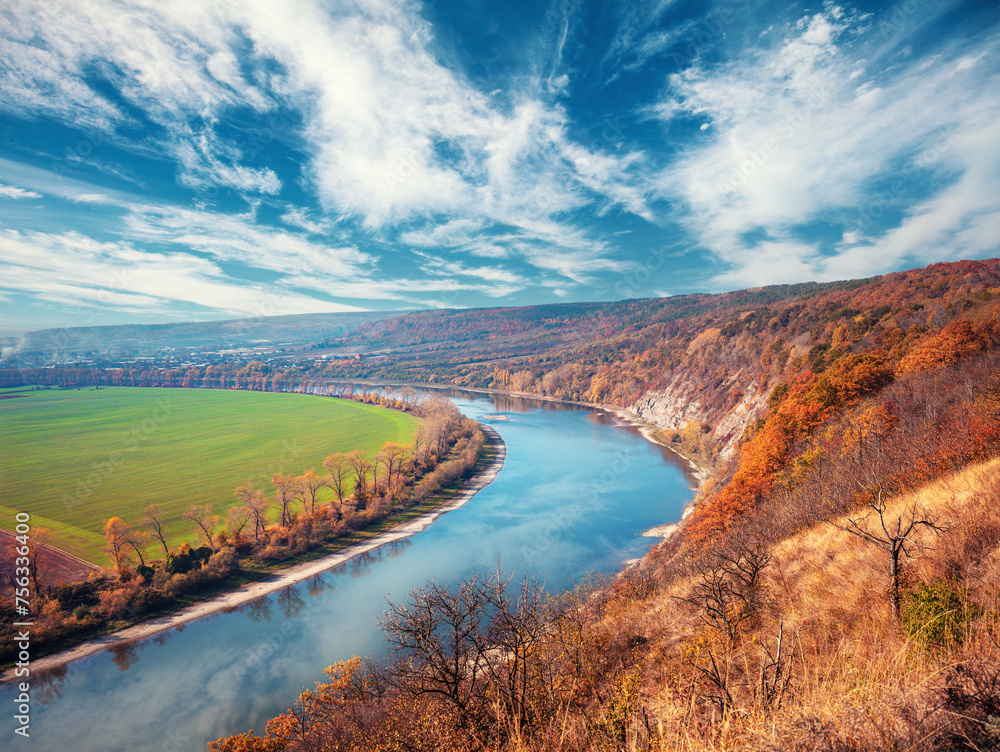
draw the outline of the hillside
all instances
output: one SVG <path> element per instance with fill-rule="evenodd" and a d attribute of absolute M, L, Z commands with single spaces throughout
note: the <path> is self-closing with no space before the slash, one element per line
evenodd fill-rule
<path fill-rule="evenodd" d="M 845 356 L 878 352 L 893 362 L 956 319 L 972 323 L 996 319 L 1000 294 L 1000 259 L 942 264 L 866 280 L 760 288 L 717 295 L 694 295 L 598 304 L 572 304 L 526 308 L 424 312 L 371 323 L 353 332 L 346 340 L 381 356 L 360 361 L 338 360 L 312 369 L 311 374 L 340 378 L 395 378 L 512 391 L 628 408 L 663 429 L 679 432 L 690 423 L 707 425 L 702 459 L 729 458 L 745 429 L 765 413 L 771 390 L 780 382 L 825 371 Z M 991 347 L 985 340 L 971 347 Z"/>
<path fill-rule="evenodd" d="M 425 587 L 382 624 L 400 662 L 376 668 L 356 661 L 329 668 L 330 679 L 269 725 L 266 739 L 242 736 L 219 742 L 215 749 L 656 750 L 985 750 L 1000 746 L 1000 260 L 948 264 L 798 292 L 760 291 L 547 310 L 433 313 L 424 342 L 415 341 L 420 314 L 368 328 L 373 342 L 395 349 L 376 360 L 327 364 L 313 375 L 405 375 L 622 406 L 660 426 L 663 437 L 715 469 L 680 530 L 620 577 L 543 604 L 531 582 L 511 593 L 502 574 L 470 582 L 447 602 Z M 518 342 L 536 344 L 534 352 L 501 356 Z M 435 628 L 413 615 L 439 613 Z M 411 640 L 428 629 L 442 641 Z"/>
<path fill-rule="evenodd" d="M 262 362 L 239 354 L 205 365 L 87 364 L 0 370 L 0 384 L 129 385 L 325 392 L 330 379 L 399 379 L 502 390 L 625 408 L 658 428 L 660 437 L 713 471 L 681 529 L 620 578 L 544 604 L 530 582 L 513 594 L 499 575 L 461 590 L 460 620 L 439 623 L 433 634 L 463 633 L 431 656 L 424 642 L 406 642 L 408 614 L 437 612 L 398 609 L 388 637 L 403 640 L 400 663 L 376 668 L 353 661 L 330 669 L 331 680 L 271 724 L 266 739 L 243 736 L 218 743 L 218 749 L 653 750 L 980 750 L 1000 748 L 1000 334 L 1000 259 L 935 265 L 873 279 L 622 302 L 417 313 L 362 324 L 350 332 L 327 330 L 309 348 L 325 355 Z M 336 357 L 337 351 L 367 353 L 361 358 Z"/>

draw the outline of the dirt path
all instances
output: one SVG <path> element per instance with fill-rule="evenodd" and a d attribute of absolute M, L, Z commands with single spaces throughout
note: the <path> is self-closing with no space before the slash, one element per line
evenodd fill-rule
<path fill-rule="evenodd" d="M 91 640 L 60 652 L 31 661 L 31 673 L 44 672 L 86 656 L 130 642 L 145 639 L 157 633 L 220 611 L 230 610 L 253 600 L 309 579 L 350 559 L 386 544 L 400 540 L 422 531 L 444 513 L 457 509 L 469 501 L 475 494 L 494 480 L 504 464 L 506 447 L 498 433 L 488 426 L 482 425 L 483 433 L 497 445 L 497 455 L 492 465 L 465 484 L 453 499 L 429 513 L 397 526 L 363 543 L 353 545 L 337 553 L 312 561 L 294 565 L 273 572 L 267 578 L 209 598 L 170 614 L 148 620 L 114 633 Z M 14 678 L 13 669 L 7 669 L 0 677 L 0 684 Z"/>

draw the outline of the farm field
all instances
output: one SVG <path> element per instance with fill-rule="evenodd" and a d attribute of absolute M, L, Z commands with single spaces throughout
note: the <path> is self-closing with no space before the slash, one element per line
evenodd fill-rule
<path fill-rule="evenodd" d="M 30 513 L 32 528 L 49 528 L 50 543 L 95 564 L 107 565 L 102 529 L 105 519 L 116 515 L 135 526 L 145 507 L 156 502 L 169 516 L 168 541 L 173 548 L 196 539 L 180 514 L 192 504 L 210 505 L 221 518 L 235 502 L 234 487 L 249 480 L 272 495 L 271 475 L 276 472 L 299 474 L 312 467 L 323 475 L 322 462 L 330 453 L 360 449 L 373 456 L 387 440 L 409 445 L 420 421 L 413 416 L 369 405 L 309 395 L 241 391 L 112 387 L 80 389 L 0 390 L 0 527 L 12 529 L 16 512 Z"/>

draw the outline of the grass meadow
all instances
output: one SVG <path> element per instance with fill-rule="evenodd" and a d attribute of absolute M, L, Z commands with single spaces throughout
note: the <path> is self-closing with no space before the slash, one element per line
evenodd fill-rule
<path fill-rule="evenodd" d="M 29 512 L 32 528 L 48 528 L 52 543 L 90 562 L 107 566 L 102 530 L 105 519 L 117 515 L 134 526 L 147 505 L 157 502 L 170 518 L 168 541 L 172 547 L 197 539 L 179 515 L 192 504 L 210 505 L 221 518 L 235 501 L 234 487 L 249 480 L 272 495 L 271 475 L 277 472 L 298 474 L 312 467 L 323 475 L 322 460 L 333 452 L 361 449 L 373 456 L 387 440 L 410 444 L 420 421 L 416 417 L 379 407 L 310 395 L 218 390 L 111 387 L 78 389 L 0 390 L 0 527 L 13 529 L 15 513 Z"/>

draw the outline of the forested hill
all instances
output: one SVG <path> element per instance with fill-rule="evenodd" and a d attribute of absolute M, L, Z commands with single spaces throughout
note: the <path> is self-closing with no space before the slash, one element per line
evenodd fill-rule
<path fill-rule="evenodd" d="M 668 321 L 687 317 L 714 307 L 757 305 L 839 289 L 856 287 L 872 280 L 825 283 L 811 283 L 772 286 L 717 295 L 691 295 L 598 303 L 571 303 L 521 307 L 426 311 L 381 320 L 358 328 L 345 339 L 350 345 L 371 350 L 424 347 L 428 349 L 478 347 L 492 342 L 513 352 L 534 348 L 545 350 L 598 336 L 608 336 L 627 328 L 642 327 L 655 321 Z"/>
<path fill-rule="evenodd" d="M 712 430 L 705 440 L 728 458 L 745 427 L 764 414 L 771 390 L 779 383 L 822 373 L 851 355 L 876 354 L 894 371 L 909 353 L 952 342 L 958 351 L 925 356 L 952 359 L 993 345 L 993 328 L 1000 291 L 1000 259 L 941 264 L 870 279 L 845 282 L 766 287 L 723 294 L 521 308 L 423 312 L 379 321 L 358 328 L 346 341 L 380 355 L 363 361 L 334 361 L 315 372 L 324 376 L 348 378 L 397 378 L 512 391 L 626 407 L 666 429 L 680 430 L 690 423 L 706 424 Z M 904 367 L 912 369 L 915 353 Z"/>

